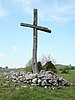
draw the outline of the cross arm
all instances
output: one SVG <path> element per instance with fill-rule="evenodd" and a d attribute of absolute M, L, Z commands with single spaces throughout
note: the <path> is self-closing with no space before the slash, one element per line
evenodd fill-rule
<path fill-rule="evenodd" d="M 37 28 L 35 29 L 40 30 L 46 32 L 51 33 L 51 30 L 45 27 L 32 25 L 30 24 L 24 23 L 20 23 L 20 26 L 28 27 L 33 28 Z"/>

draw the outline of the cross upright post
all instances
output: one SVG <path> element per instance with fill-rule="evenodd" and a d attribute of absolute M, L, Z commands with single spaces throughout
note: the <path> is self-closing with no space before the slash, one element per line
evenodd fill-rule
<path fill-rule="evenodd" d="M 34 9 L 34 14 L 33 21 L 33 25 L 25 23 L 22 23 L 20 24 L 21 26 L 33 28 L 33 51 L 32 64 L 33 73 L 38 73 L 37 59 L 37 37 L 38 33 L 37 35 L 37 30 L 40 30 L 46 32 L 51 33 L 51 29 L 50 31 L 48 28 L 40 26 L 37 26 L 37 20 L 38 22 L 37 13 L 37 9 Z"/>
<path fill-rule="evenodd" d="M 38 33 L 37 35 L 37 29 L 35 28 L 33 28 L 33 51 L 32 64 L 33 73 L 37 73 L 38 71 L 38 69 L 37 66 L 38 68 L 37 63 L 37 37 Z M 37 19 L 38 21 L 37 16 L 37 9 L 34 9 L 34 11 L 33 24 L 35 26 L 37 26 Z"/>

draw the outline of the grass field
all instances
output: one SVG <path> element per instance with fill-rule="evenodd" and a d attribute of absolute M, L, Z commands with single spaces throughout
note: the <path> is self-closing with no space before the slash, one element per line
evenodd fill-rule
<path fill-rule="evenodd" d="M 54 90 L 50 89 L 46 89 L 41 87 L 34 86 L 34 87 L 30 85 L 27 85 L 28 86 L 26 87 L 21 87 L 22 85 L 25 86 L 23 85 L 27 86 L 25 85 L 27 84 L 18 84 L 17 83 L 15 87 L 12 83 L 8 83 L 6 86 L 6 79 L 4 79 L 1 75 L 0 80 L 0 100 L 75 100 L 75 86 L 66 87 L 64 87 L 61 89 L 56 89 Z M 70 82 L 71 82 L 75 85 L 75 70 L 71 70 L 69 74 L 59 74 L 62 76 L 67 80 Z"/>

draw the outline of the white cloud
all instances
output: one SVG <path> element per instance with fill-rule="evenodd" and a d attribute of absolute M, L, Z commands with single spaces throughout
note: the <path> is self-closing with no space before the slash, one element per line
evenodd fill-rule
<path fill-rule="evenodd" d="M 45 20 L 49 22 L 53 22 L 59 24 L 60 25 L 64 25 L 64 24 L 75 20 L 75 0 L 74 2 L 70 1 L 65 3 L 66 2 L 61 3 L 60 1 L 58 2 L 54 1 L 56 2 L 52 2 L 50 6 L 48 5 L 46 5 L 43 9 L 43 11 L 41 11 L 42 13 L 41 19 Z"/>
<path fill-rule="evenodd" d="M 12 0 L 14 1 L 19 4 L 20 4 L 20 6 L 22 9 L 24 13 L 31 15 L 33 14 L 31 14 L 32 12 L 32 11 L 35 7 L 39 9 L 40 9 L 40 19 L 42 20 L 46 20 L 55 22 L 59 24 L 63 24 L 67 22 L 69 22 L 75 20 L 75 1 L 70 0 L 67 2 L 60 2 L 59 0 L 55 1 L 57 0 L 54 0 L 50 2 L 48 1 L 49 2 L 45 1 L 43 3 L 43 0 L 40 1 L 38 0 L 33 1 L 35 0 Z"/>
<path fill-rule="evenodd" d="M 52 16 L 52 17 L 56 22 L 61 23 L 69 22 L 70 21 L 75 20 L 73 17 L 74 15 L 75 17 L 75 6 L 72 4 L 66 4 L 64 5 L 63 3 L 62 5 L 58 6 L 60 5 L 55 5 L 53 9 L 52 10 L 52 14 L 51 12 Z"/>
<path fill-rule="evenodd" d="M 1 1 L 0 2 L 0 18 L 2 18 L 8 15 L 8 14 L 7 10 L 3 7 Z"/>
<path fill-rule="evenodd" d="M 16 3 L 19 4 L 22 9 L 23 12 L 29 15 L 31 14 L 32 8 L 33 0 L 12 0 Z"/>
<path fill-rule="evenodd" d="M 19 5 L 19 6 L 22 10 L 24 14 L 28 14 L 28 15 L 32 16 L 32 13 L 33 9 L 39 9 L 41 7 L 42 1 L 43 0 L 37 1 L 39 0 L 11 0 L 15 2 L 14 3 Z"/>
<path fill-rule="evenodd" d="M 0 9 L 0 17 L 3 17 L 7 15 L 5 10 L 1 8 Z"/>
<path fill-rule="evenodd" d="M 17 47 L 15 45 L 12 49 L 13 53 L 17 53 Z"/>
<path fill-rule="evenodd" d="M 13 50 L 17 50 L 17 49 L 14 45 Z"/>
<path fill-rule="evenodd" d="M 0 57 L 5 57 L 6 55 L 2 53 L 0 53 Z"/>

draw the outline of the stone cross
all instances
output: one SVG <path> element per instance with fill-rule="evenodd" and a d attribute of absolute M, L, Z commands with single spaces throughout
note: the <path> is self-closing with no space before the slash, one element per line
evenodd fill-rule
<path fill-rule="evenodd" d="M 38 73 L 37 59 L 37 30 L 40 30 L 46 32 L 51 33 L 51 29 L 50 31 L 48 28 L 40 26 L 37 26 L 37 20 L 38 22 L 37 13 L 37 9 L 34 9 L 34 14 L 33 21 L 33 25 L 31 24 L 24 23 L 20 23 L 21 26 L 33 28 L 33 51 L 32 64 L 33 73 Z"/>

